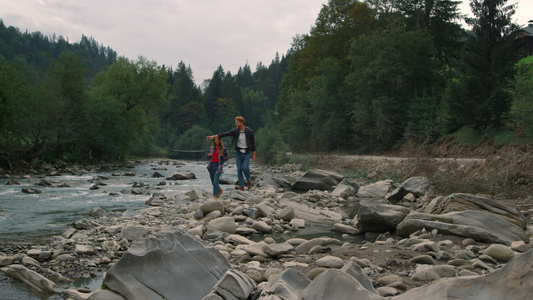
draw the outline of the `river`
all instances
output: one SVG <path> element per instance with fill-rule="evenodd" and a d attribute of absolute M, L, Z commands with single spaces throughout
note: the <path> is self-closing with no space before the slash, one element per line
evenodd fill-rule
<path fill-rule="evenodd" d="M 100 207 L 106 211 L 123 211 L 127 209 L 136 209 L 147 208 L 145 201 L 149 199 L 151 195 L 133 195 L 130 190 L 141 190 L 147 186 L 154 188 L 160 193 L 168 197 L 185 193 L 191 190 L 196 190 L 199 194 L 204 192 L 211 193 L 211 184 L 206 167 L 206 162 L 192 161 L 174 161 L 170 160 L 168 165 L 160 163 L 168 160 L 146 160 L 132 168 L 114 169 L 96 173 L 89 173 L 81 175 L 62 174 L 58 176 L 46 177 L 42 178 L 38 175 L 28 175 L 21 178 L 12 178 L 21 185 L 7 185 L 8 179 L 0 179 L 0 244 L 39 244 L 54 235 L 61 235 L 74 221 L 88 217 L 88 212 L 94 207 Z M 37 295 L 31 292 L 26 288 L 17 284 L 0 272 L 0 299 L 43 299 L 43 295 Z M 164 180 L 175 172 L 192 172 L 197 176 L 195 180 L 174 181 Z M 237 179 L 234 164 L 228 164 L 222 177 L 231 182 Z M 66 184 L 70 187 L 48 187 L 35 185 L 43 179 Z M 100 181 L 106 184 L 95 191 L 91 189 L 96 177 L 105 178 Z M 37 188 L 43 192 L 39 194 L 26 194 L 21 191 L 25 188 Z M 155 178 L 151 176 L 157 171 L 166 178 Z M 135 176 L 115 176 L 127 172 Z M 134 183 L 140 183 L 144 187 L 134 188 Z M 56 295 L 46 299 L 62 299 Z M 157 185 L 161 182 L 166 182 L 166 185 Z"/>

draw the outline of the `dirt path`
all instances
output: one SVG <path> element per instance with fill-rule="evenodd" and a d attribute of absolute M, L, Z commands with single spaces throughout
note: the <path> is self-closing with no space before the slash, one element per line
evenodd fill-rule
<path fill-rule="evenodd" d="M 345 160 L 350 161 L 358 160 L 375 161 L 391 161 L 399 163 L 411 160 L 426 160 L 438 162 L 445 162 L 468 163 L 485 163 L 486 159 L 482 158 L 425 158 L 403 157 L 377 156 L 350 155 L 339 155 L 338 157 Z"/>

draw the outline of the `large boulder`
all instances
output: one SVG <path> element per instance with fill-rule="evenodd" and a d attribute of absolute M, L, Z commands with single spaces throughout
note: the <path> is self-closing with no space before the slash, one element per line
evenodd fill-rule
<path fill-rule="evenodd" d="M 533 294 L 533 250 L 532 250 L 509 262 L 505 267 L 483 276 L 476 276 L 447 278 L 441 279 L 431 284 L 410 290 L 401 295 L 391 298 L 393 300 L 422 300 L 431 299 L 435 300 L 456 299 L 481 300 L 495 300 L 504 299 L 523 300 L 530 299 Z"/>
<path fill-rule="evenodd" d="M 45 277 L 34 271 L 29 269 L 22 265 L 13 264 L 2 268 L 0 268 L 0 271 L 13 278 L 23 283 L 34 290 L 40 292 L 52 293 L 56 285 L 55 283 Z"/>
<path fill-rule="evenodd" d="M 394 182 L 391 180 L 383 180 L 368 185 L 360 186 L 357 192 L 356 196 L 359 198 L 384 198 L 394 187 Z"/>
<path fill-rule="evenodd" d="M 298 299 L 312 300 L 335 299 L 354 299 L 377 300 L 384 300 L 385 298 L 368 290 L 358 281 L 353 277 L 345 272 L 337 269 L 329 269 L 319 275 L 303 290 Z"/>
<path fill-rule="evenodd" d="M 283 206 L 288 207 L 292 207 L 294 211 L 294 215 L 293 219 L 294 222 L 295 218 L 302 219 L 309 222 L 327 224 L 334 224 L 339 222 L 343 220 L 343 215 L 335 211 L 330 210 L 326 208 L 317 207 L 315 208 L 311 207 L 304 202 L 297 202 L 290 199 L 282 198 L 279 203 Z"/>
<path fill-rule="evenodd" d="M 308 277 L 298 271 L 294 269 L 289 268 L 275 275 L 272 275 L 263 289 L 258 300 L 263 299 L 297 299 L 300 294 L 311 282 Z"/>
<path fill-rule="evenodd" d="M 410 193 L 414 195 L 415 197 L 419 197 L 426 194 L 431 186 L 430 180 L 426 177 L 411 177 L 402 183 L 392 191 L 388 193 L 385 197 L 389 200 L 402 200 L 406 195 Z"/>
<path fill-rule="evenodd" d="M 520 228 L 525 229 L 527 224 L 527 220 L 523 214 L 513 205 L 497 201 L 480 196 L 463 193 L 451 194 L 447 197 L 438 197 L 432 200 L 424 210 L 425 213 L 434 214 L 444 214 L 449 212 L 475 210 L 491 214 L 495 217 L 499 218 L 511 223 Z"/>
<path fill-rule="evenodd" d="M 157 234 L 136 240 L 117 262 L 107 272 L 104 282 L 109 289 L 128 299 L 201 299 L 209 293 L 218 281 L 231 266 L 223 255 L 213 247 L 207 246 L 188 233 L 180 231 L 164 231 Z"/>
<path fill-rule="evenodd" d="M 509 245 L 513 242 L 519 240 L 529 243 L 529 239 L 524 230 L 508 222 L 489 213 L 478 211 L 458 211 L 439 215 L 413 212 L 408 215 L 397 227 L 397 235 L 407 237 L 414 232 L 423 229 L 430 231 L 436 229 L 441 233 L 457 235 L 471 238 L 479 242 L 492 243 L 499 243 Z"/>
<path fill-rule="evenodd" d="M 409 213 L 410 209 L 402 206 L 389 204 L 367 205 L 362 204 L 358 211 L 357 218 L 359 228 L 361 232 L 378 232 L 395 231 L 398 224 L 400 224 Z"/>
<path fill-rule="evenodd" d="M 356 190 L 353 186 L 342 184 L 340 184 L 336 186 L 332 193 L 333 196 L 340 197 L 346 199 L 356 194 Z"/>
<path fill-rule="evenodd" d="M 256 288 L 257 287 L 254 281 L 247 275 L 237 270 L 229 269 L 225 274 L 216 284 L 211 293 L 203 299 L 217 299 L 234 300 L 249 299 L 249 297 Z"/>
<path fill-rule="evenodd" d="M 334 172 L 316 169 L 307 172 L 299 179 L 294 183 L 291 189 L 294 191 L 324 190 L 332 190 L 333 187 L 338 185 L 344 178 L 344 176 L 340 174 Z"/>
<path fill-rule="evenodd" d="M 364 271 L 359 265 L 352 261 L 348 261 L 341 269 L 341 271 L 342 271 L 353 277 L 366 289 L 371 292 L 375 294 L 379 294 L 378 293 L 374 287 L 371 279 Z"/>

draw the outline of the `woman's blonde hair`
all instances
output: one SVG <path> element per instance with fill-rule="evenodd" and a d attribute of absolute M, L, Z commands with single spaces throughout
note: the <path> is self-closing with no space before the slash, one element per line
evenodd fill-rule
<path fill-rule="evenodd" d="M 222 140 L 219 136 L 214 136 L 216 137 L 212 139 L 213 143 L 212 141 L 212 147 L 214 148 L 217 147 L 220 154 L 221 153 L 222 153 L 224 149 L 224 144 Z M 220 142 L 218 148 L 217 145 L 216 146 L 216 142 L 217 138 Z"/>

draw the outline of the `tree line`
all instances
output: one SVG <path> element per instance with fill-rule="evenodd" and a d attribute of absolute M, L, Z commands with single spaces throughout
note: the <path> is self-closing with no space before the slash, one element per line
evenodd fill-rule
<path fill-rule="evenodd" d="M 286 151 L 326 152 L 339 151 L 362 153 L 389 149 L 408 142 L 420 145 L 430 144 L 454 132 L 469 130 L 481 136 L 503 131 L 517 139 L 527 140 L 533 128 L 531 97 L 532 72 L 530 63 L 519 63 L 521 42 L 515 38 L 519 27 L 511 21 L 516 8 L 503 0 L 470 0 L 473 16 L 465 20 L 473 29 L 468 31 L 460 26 L 459 1 L 445 0 L 330 0 L 321 10 L 309 33 L 295 36 L 292 45 L 285 55 L 277 54 L 268 67 L 260 62 L 253 72 L 249 65 L 242 66 L 235 75 L 218 66 L 211 78 L 199 86 L 195 84 L 192 70 L 181 60 L 175 68 L 162 66 L 141 56 L 136 61 L 120 57 L 111 49 L 83 35 L 79 43 L 71 43 L 62 38 L 44 36 L 40 33 L 24 33 L 0 23 L 0 164 L 9 166 L 19 160 L 51 162 L 56 159 L 79 161 L 124 159 L 132 156 L 183 155 L 171 150 L 195 150 L 208 148 L 204 136 L 231 129 L 235 115 L 245 116 L 247 125 L 256 131 L 259 157 L 268 162 L 282 162 Z"/>

